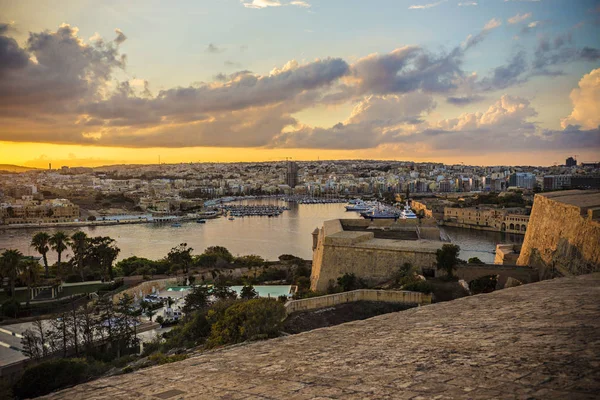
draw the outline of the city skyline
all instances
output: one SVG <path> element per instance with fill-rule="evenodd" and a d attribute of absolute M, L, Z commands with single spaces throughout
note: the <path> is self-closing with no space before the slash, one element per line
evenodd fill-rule
<path fill-rule="evenodd" d="M 129 3 L 66 1 L 60 10 L 47 1 L 0 2 L 3 18 L 0 22 L 0 162 L 44 168 L 51 162 L 55 167 L 157 163 L 159 154 L 163 163 L 302 160 L 368 159 L 424 161 L 481 165 L 553 165 L 577 154 L 578 161 L 596 161 L 600 152 L 600 51 L 599 36 L 600 8 L 595 1 L 444 1 L 422 0 L 362 2 L 323 1 L 233 0 L 205 3 L 181 1 L 175 7 L 159 1 Z"/>

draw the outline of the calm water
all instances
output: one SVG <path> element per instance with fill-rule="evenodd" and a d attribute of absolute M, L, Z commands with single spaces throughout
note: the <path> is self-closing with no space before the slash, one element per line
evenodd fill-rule
<path fill-rule="evenodd" d="M 172 247 L 184 242 L 193 248 L 195 254 L 201 254 L 206 247 L 218 245 L 228 248 L 234 255 L 257 254 L 269 260 L 276 260 L 280 254 L 291 254 L 307 259 L 312 259 L 312 232 L 315 228 L 320 227 L 325 220 L 341 218 L 360 218 L 357 213 L 345 211 L 343 204 L 298 205 L 289 203 L 290 210 L 285 212 L 278 217 L 251 217 L 237 218 L 233 221 L 223 218 L 208 220 L 204 225 L 193 222 L 185 222 L 178 229 L 169 225 L 141 224 L 114 226 L 84 227 L 80 229 L 90 236 L 108 236 L 115 239 L 120 250 L 119 259 L 135 256 L 157 259 L 164 257 Z M 483 261 L 493 262 L 496 243 L 514 243 L 522 242 L 522 236 L 511 237 L 497 233 L 445 228 L 453 242 L 461 246 L 461 258 L 479 257 Z M 0 249 L 15 248 L 27 255 L 38 255 L 29 245 L 31 237 L 41 229 L 19 229 L 17 230 L 0 230 Z M 78 229 L 56 228 L 46 228 L 45 231 L 51 234 L 59 229 L 70 235 Z M 254 200 L 246 204 L 285 204 L 274 200 Z M 49 251 L 48 256 L 50 264 L 56 260 L 56 254 Z"/>

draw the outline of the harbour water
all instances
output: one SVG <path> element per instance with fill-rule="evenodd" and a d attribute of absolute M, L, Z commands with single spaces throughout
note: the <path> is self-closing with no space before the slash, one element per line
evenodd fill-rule
<path fill-rule="evenodd" d="M 209 220 L 202 224 L 194 222 L 181 222 L 181 227 L 173 227 L 169 224 L 144 224 L 86 227 L 78 228 L 90 236 L 108 236 L 116 240 L 116 244 L 121 250 L 118 259 L 126 258 L 134 255 L 158 260 L 166 255 L 170 249 L 181 243 L 186 243 L 194 249 L 194 254 L 201 254 L 207 246 L 225 246 L 235 255 L 257 254 L 268 260 L 276 260 L 280 254 L 290 254 L 307 259 L 312 259 L 312 231 L 326 220 L 341 218 L 361 218 L 357 212 L 345 212 L 344 204 L 306 204 L 286 203 L 272 199 L 270 200 L 250 200 L 240 204 L 259 204 L 288 205 L 291 209 L 276 217 L 237 217 L 233 221 L 223 217 Z M 452 242 L 461 246 L 460 258 L 478 257 L 485 262 L 493 262 L 496 243 L 521 243 L 524 236 L 481 231 L 474 231 L 455 228 L 444 228 Z M 0 230 L 0 249 L 18 249 L 26 255 L 39 255 L 29 245 L 31 238 L 36 232 L 43 230 L 51 234 L 59 229 L 70 235 L 79 229 L 71 228 L 28 229 Z M 48 257 L 50 264 L 56 260 L 56 253 L 50 250 Z M 62 255 L 68 258 L 72 255 L 66 252 Z"/>

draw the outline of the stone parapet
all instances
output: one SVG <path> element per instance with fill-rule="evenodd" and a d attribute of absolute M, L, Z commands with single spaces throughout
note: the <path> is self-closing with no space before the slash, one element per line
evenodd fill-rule
<path fill-rule="evenodd" d="M 304 311 L 334 306 L 345 303 L 360 301 L 372 301 L 393 303 L 412 304 L 422 305 L 431 303 L 432 299 L 431 295 L 418 292 L 404 291 L 392 291 L 364 289 L 360 289 L 352 291 L 310 298 L 298 300 L 294 300 L 287 302 L 285 306 L 288 314 L 293 312 Z"/>

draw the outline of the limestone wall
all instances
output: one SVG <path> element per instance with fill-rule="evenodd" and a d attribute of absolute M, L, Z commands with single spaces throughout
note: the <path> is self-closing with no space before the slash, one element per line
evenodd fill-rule
<path fill-rule="evenodd" d="M 415 304 L 423 305 L 424 304 L 430 304 L 432 296 L 418 292 L 402 291 L 392 291 L 378 290 L 361 289 L 352 291 L 316 297 L 305 299 L 288 301 L 285 306 L 288 313 L 329 307 L 345 303 L 359 301 L 372 301 L 396 303 Z"/>
<path fill-rule="evenodd" d="M 535 198 L 528 228 L 518 261 L 518 265 L 529 265 L 539 269 L 541 279 L 558 275 L 584 274 L 600 270 L 600 221 L 592 218 L 594 214 L 589 212 L 599 205 L 600 193 L 581 191 L 566 191 L 544 194 L 537 194 Z"/>
<path fill-rule="evenodd" d="M 154 287 L 158 290 L 163 290 L 168 287 L 177 285 L 177 278 L 169 278 L 165 279 L 146 281 L 141 283 L 133 287 L 127 289 L 117 294 L 113 299 L 115 303 L 125 294 L 126 294 L 132 297 L 135 295 L 139 296 L 140 290 L 144 296 L 152 293 L 152 288 Z"/>
<path fill-rule="evenodd" d="M 373 232 L 344 232 L 338 220 L 324 222 L 324 227 L 319 230 L 316 248 L 313 253 L 313 264 L 311 278 L 311 289 L 315 291 L 326 291 L 330 281 L 336 282 L 338 278 L 346 273 L 353 273 L 370 284 L 374 284 L 389 280 L 394 272 L 402 265 L 407 262 L 420 268 L 432 268 L 436 264 L 435 249 L 420 247 L 416 241 L 413 247 L 407 245 L 405 248 L 397 248 L 364 244 L 373 238 Z"/>

